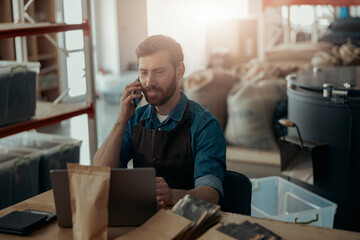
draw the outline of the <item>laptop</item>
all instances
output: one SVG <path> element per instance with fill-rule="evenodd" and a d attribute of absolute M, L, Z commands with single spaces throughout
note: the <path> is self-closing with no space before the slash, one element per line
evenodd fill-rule
<path fill-rule="evenodd" d="M 155 168 L 143 168 L 125 169 L 115 168 L 111 170 L 108 212 L 109 216 L 108 227 L 127 226 L 138 226 L 142 224 L 157 212 L 158 208 L 158 204 L 156 198 L 156 191 Z M 64 227 L 72 227 L 72 217 L 70 201 L 70 194 L 67 170 L 65 169 L 50 170 L 50 172 L 57 216 L 57 221 L 59 226 Z"/>

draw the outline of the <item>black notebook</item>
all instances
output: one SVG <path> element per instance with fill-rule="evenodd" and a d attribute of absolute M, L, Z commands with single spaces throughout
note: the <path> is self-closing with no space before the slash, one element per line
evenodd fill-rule
<path fill-rule="evenodd" d="M 16 211 L 14 211 L 0 218 L 0 232 L 3 233 L 7 233 L 19 235 L 27 235 L 44 225 L 46 224 L 46 222 L 47 216 L 28 212 Z"/>

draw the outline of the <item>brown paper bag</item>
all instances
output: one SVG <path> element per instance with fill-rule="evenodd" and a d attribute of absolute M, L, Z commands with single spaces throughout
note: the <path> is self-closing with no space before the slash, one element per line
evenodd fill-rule
<path fill-rule="evenodd" d="M 73 235 L 74 240 L 83 239 L 89 240 L 92 239 L 107 239 L 108 215 L 108 204 L 110 181 L 110 168 L 102 166 L 84 166 L 76 164 L 67 163 L 69 187 L 70 189 L 70 198 L 72 215 Z"/>
<path fill-rule="evenodd" d="M 164 210 L 162 209 L 142 225 L 125 235 L 119 237 L 114 240 L 141 240 L 145 239 L 160 240 L 167 240 L 172 239 L 176 236 L 183 231 L 188 229 L 191 226 L 192 222 L 188 219 L 177 214 L 169 210 Z"/>

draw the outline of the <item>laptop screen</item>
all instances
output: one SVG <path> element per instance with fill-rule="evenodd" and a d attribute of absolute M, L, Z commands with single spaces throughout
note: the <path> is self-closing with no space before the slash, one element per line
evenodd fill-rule
<path fill-rule="evenodd" d="M 138 226 L 142 224 L 157 212 L 158 208 L 158 204 L 156 200 L 156 191 L 155 168 L 143 168 L 125 169 L 115 168 L 111 170 L 110 184 L 109 203 L 108 207 L 109 213 L 109 227 L 122 226 Z M 70 202 L 70 195 L 67 171 L 66 169 L 59 169 L 50 171 L 58 223 L 62 227 L 72 227 L 72 218 Z"/>

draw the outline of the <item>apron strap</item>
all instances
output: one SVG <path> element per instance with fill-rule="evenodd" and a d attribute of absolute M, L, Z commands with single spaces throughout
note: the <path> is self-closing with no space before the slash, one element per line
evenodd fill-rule
<path fill-rule="evenodd" d="M 182 127 L 183 126 L 188 126 L 190 125 L 190 121 L 191 113 L 189 109 L 189 103 L 187 100 L 186 107 L 184 113 L 184 115 L 181 120 L 177 123 L 174 129 L 177 129 Z"/>

